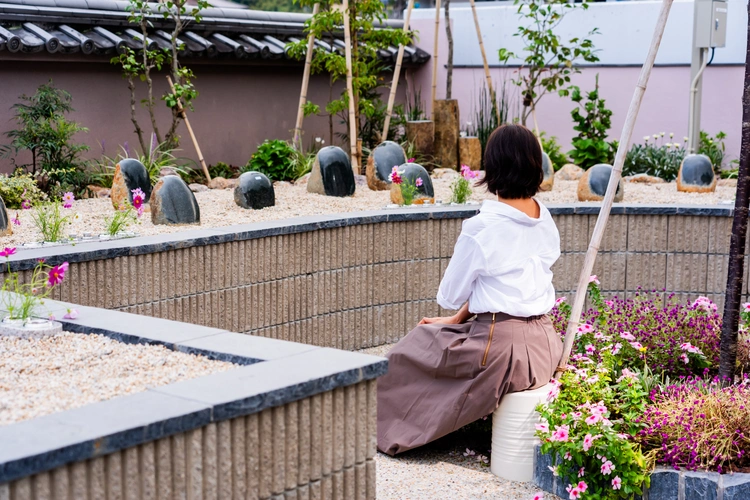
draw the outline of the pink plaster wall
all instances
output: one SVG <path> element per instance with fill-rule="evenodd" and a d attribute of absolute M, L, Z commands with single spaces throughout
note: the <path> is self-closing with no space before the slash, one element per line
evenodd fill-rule
<path fill-rule="evenodd" d="M 644 136 L 662 132 L 673 133 L 681 142 L 687 131 L 690 66 L 657 66 L 653 70 L 635 127 L 632 141 L 642 142 Z M 727 156 L 730 160 L 739 156 L 741 133 L 742 98 L 744 70 L 743 66 L 709 66 L 704 74 L 701 128 L 712 134 L 722 130 L 728 134 L 726 141 Z M 598 72 L 601 93 L 609 108 L 613 110 L 611 138 L 618 140 L 640 71 L 640 67 L 608 67 L 587 68 L 572 80 L 584 90 L 592 89 Z M 570 140 L 574 135 L 570 113 L 574 106 L 569 98 L 561 98 L 556 95 L 548 95 L 542 99 L 538 108 L 539 127 L 549 135 L 557 136 L 565 149 L 569 148 Z M 459 101 L 462 127 L 472 119 L 474 103 L 484 80 L 484 69 L 480 67 L 453 69 L 453 98 Z M 439 41 L 439 50 L 437 99 L 445 98 L 447 42 L 443 32 Z M 434 24 L 426 20 L 416 20 L 411 26 L 419 31 L 419 47 L 433 53 Z M 429 111 L 432 62 L 428 62 L 414 74 L 415 85 L 421 86 L 423 99 Z M 491 73 L 495 86 L 514 76 L 515 69 L 491 68 Z M 489 52 L 488 56 L 490 64 L 497 64 L 497 54 Z M 517 94 L 517 88 L 509 84 L 509 88 Z M 461 34 L 476 37 L 475 32 Z"/>

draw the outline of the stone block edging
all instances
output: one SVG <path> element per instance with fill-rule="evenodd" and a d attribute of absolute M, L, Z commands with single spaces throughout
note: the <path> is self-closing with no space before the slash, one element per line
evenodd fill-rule
<path fill-rule="evenodd" d="M 326 229 L 390 222 L 453 219 L 466 219 L 478 213 L 479 205 L 464 206 L 448 206 L 424 208 L 405 208 L 309 216 L 213 228 L 195 229 L 180 232 L 116 240 L 79 243 L 75 246 L 65 245 L 44 248 L 24 249 L 10 258 L 11 270 L 18 271 L 32 269 L 39 258 L 44 258 L 51 264 L 58 264 L 64 261 L 79 262 L 145 254 L 198 246 L 211 245 Z M 733 206 L 615 204 L 612 208 L 611 215 L 679 215 L 729 217 L 733 216 Z M 597 215 L 601 205 L 593 203 L 547 205 L 552 215 Z"/>
<path fill-rule="evenodd" d="M 706 472 L 679 470 L 662 467 L 657 467 L 650 476 L 650 487 L 644 492 L 643 500 L 738 500 L 750 498 L 750 473 L 721 474 L 714 472 Z M 553 475 L 549 468 L 552 464 L 552 456 L 542 454 L 537 446 L 534 459 L 534 474 L 533 483 L 546 492 L 554 494 L 562 498 L 567 498 L 569 494 L 565 491 L 566 485 L 560 478 Z"/>
<path fill-rule="evenodd" d="M 171 349 L 245 365 L 234 369 L 167 385 L 0 427 L 0 484 L 56 468 L 63 465 L 105 455 L 150 441 L 237 417 L 248 415 L 381 376 L 387 372 L 387 360 L 378 357 L 279 340 L 234 333 L 214 328 L 53 301 L 46 301 L 50 312 L 60 317 L 71 307 L 78 308 L 79 316 L 75 321 L 62 320 L 66 331 L 101 334 L 122 342 L 164 345 Z"/>

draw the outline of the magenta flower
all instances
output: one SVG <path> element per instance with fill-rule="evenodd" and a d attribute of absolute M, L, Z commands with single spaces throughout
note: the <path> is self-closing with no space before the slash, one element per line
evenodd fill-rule
<path fill-rule="evenodd" d="M 572 500 L 576 500 L 580 498 L 581 498 L 581 491 L 578 487 L 574 487 L 570 484 L 566 489 L 566 490 L 569 494 L 569 499 Z"/>
<path fill-rule="evenodd" d="M 23 200 L 21 204 L 21 208 L 25 210 L 31 209 L 31 203 L 27 200 Z"/>
<path fill-rule="evenodd" d="M 68 209 L 72 207 L 73 203 L 75 200 L 74 194 L 71 192 L 65 192 L 62 198 L 62 203 L 64 208 Z"/>
<path fill-rule="evenodd" d="M 595 283 L 596 285 L 600 285 L 600 282 L 597 276 L 598 275 L 591 275 L 589 279 L 589 283 Z"/>
<path fill-rule="evenodd" d="M 0 257 L 6 257 L 6 258 L 14 254 L 15 254 L 17 249 L 14 247 L 6 247 L 1 251 L 0 252 Z"/>
<path fill-rule="evenodd" d="M 566 297 L 561 297 L 557 299 L 556 300 L 555 305 L 558 305 L 566 301 Z"/>
<path fill-rule="evenodd" d="M 415 162 L 415 158 L 409 158 L 407 161 L 407 163 L 413 163 Z"/>
<path fill-rule="evenodd" d="M 391 182 L 394 184 L 399 185 L 402 183 L 402 178 L 399 174 L 397 166 L 394 166 L 390 175 Z"/>
<path fill-rule="evenodd" d="M 543 492 L 538 492 L 533 496 L 532 500 L 544 500 L 544 496 Z"/>
<path fill-rule="evenodd" d="M 64 262 L 58 266 L 55 266 L 51 268 L 48 274 L 48 286 L 52 287 L 60 283 L 64 280 L 65 274 L 69 266 L 68 262 Z"/>
<path fill-rule="evenodd" d="M 616 470 L 615 469 L 615 465 L 610 461 L 603 458 L 603 460 L 602 458 L 603 463 L 601 467 L 601 473 L 605 475 L 610 475 L 612 471 Z"/>
<path fill-rule="evenodd" d="M 622 332 L 619 336 L 623 339 L 631 342 L 636 340 L 636 339 L 631 333 L 627 332 Z"/>
<path fill-rule="evenodd" d="M 13 218 L 11 220 L 14 225 L 19 226 L 21 225 L 21 222 L 19 218 L 18 213 L 15 214 L 17 215 Z"/>
<path fill-rule="evenodd" d="M 76 309 L 68 309 L 66 314 L 62 317 L 65 319 L 74 320 L 78 317 L 79 313 Z"/>
<path fill-rule="evenodd" d="M 615 476 L 612 480 L 611 485 L 612 483 L 612 488 L 615 490 L 619 490 L 621 487 L 622 482 L 619 476 Z"/>
<path fill-rule="evenodd" d="M 421 177 L 418 177 L 415 182 L 416 187 L 421 187 L 423 185 L 423 181 Z"/>
<path fill-rule="evenodd" d="M 549 427 L 547 423 L 538 423 L 540 424 L 535 424 L 535 429 L 538 431 L 546 433 L 549 432 Z"/>
<path fill-rule="evenodd" d="M 133 196 L 133 206 L 135 209 L 139 209 L 145 201 L 145 194 L 139 187 L 131 191 Z"/>
<path fill-rule="evenodd" d="M 56 317 L 52 314 L 51 313 L 48 317 L 49 320 L 51 321 L 55 321 L 56 319 Z"/>
<path fill-rule="evenodd" d="M 592 414 L 592 415 L 588 417 L 585 419 L 585 423 L 589 425 L 593 425 L 597 423 L 603 419 L 600 415 Z"/>
<path fill-rule="evenodd" d="M 556 426 L 555 430 L 552 435 L 550 441 L 567 442 L 569 438 L 569 425 L 563 425 L 561 426 Z"/>
<path fill-rule="evenodd" d="M 584 452 L 588 452 L 591 447 L 596 439 L 597 438 L 591 435 L 592 434 L 588 434 L 584 437 L 583 444 L 583 450 Z M 583 475 L 579 475 L 580 478 Z"/>

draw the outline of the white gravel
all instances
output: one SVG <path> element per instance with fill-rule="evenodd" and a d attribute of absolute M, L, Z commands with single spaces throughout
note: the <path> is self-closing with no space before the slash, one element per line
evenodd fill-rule
<path fill-rule="evenodd" d="M 147 389 L 226 370 L 236 366 L 230 363 L 215 361 L 199 356 L 172 351 L 162 346 L 124 344 L 100 335 L 63 332 L 62 334 L 36 339 L 21 339 L 16 337 L 0 336 L 0 425 L 5 425 L 98 402 L 122 395 L 140 392 Z"/>
<path fill-rule="evenodd" d="M 196 193 L 196 197 L 201 209 L 201 227 L 215 227 L 289 218 L 305 215 L 325 214 L 380 209 L 391 203 L 389 191 L 371 191 L 365 186 L 358 186 L 354 196 L 347 198 L 329 197 L 307 193 L 305 185 L 292 185 L 288 183 L 275 183 L 276 206 L 260 210 L 245 210 L 234 204 L 233 189 L 218 190 Z M 734 200 L 735 188 L 730 186 L 719 186 L 714 194 L 678 193 L 674 183 L 651 185 L 636 183 L 626 183 L 624 203 L 672 203 L 710 205 Z M 80 215 L 68 228 L 68 232 L 80 236 L 87 232 L 96 235 L 104 232 L 106 218 L 111 216 L 113 209 L 110 199 L 89 199 L 76 201 L 70 213 Z M 10 217 L 18 216 L 22 225 L 13 227 L 14 235 L 0 238 L 0 245 L 5 246 L 41 240 L 28 211 L 10 210 Z M 538 199 L 547 204 L 576 202 L 577 181 L 556 181 L 552 191 L 538 194 Z M 139 235 L 151 235 L 189 230 L 196 226 L 154 226 L 147 211 L 133 230 Z M 448 202 L 450 196 L 451 178 L 433 179 L 437 199 Z M 493 197 L 483 188 L 475 188 L 472 199 L 478 201 Z"/>

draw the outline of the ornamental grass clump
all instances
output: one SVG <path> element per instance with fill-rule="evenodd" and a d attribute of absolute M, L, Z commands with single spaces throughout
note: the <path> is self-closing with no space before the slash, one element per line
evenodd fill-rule
<path fill-rule="evenodd" d="M 698 378 L 688 378 L 677 384 L 651 390 L 651 403 L 637 422 L 645 426 L 638 434 L 638 440 L 648 451 L 647 456 L 659 463 L 678 468 L 682 467 L 692 470 L 712 470 L 723 473 L 740 471 L 750 465 L 750 438 L 750 387 L 746 378 L 741 384 L 723 387 L 718 379 L 706 381 Z"/>
<path fill-rule="evenodd" d="M 43 241 L 50 242 L 57 242 L 63 239 L 65 227 L 73 222 L 70 219 L 78 217 L 75 215 L 67 215 L 62 212 L 61 208 L 66 210 L 72 208 L 75 199 L 72 192 L 68 192 L 64 194 L 61 202 L 57 202 L 53 201 L 40 203 L 34 206 L 31 214 L 33 221 L 42 237 Z"/>
<path fill-rule="evenodd" d="M 145 194 L 139 187 L 131 191 L 133 196 L 133 204 L 125 203 L 115 212 L 111 218 L 105 219 L 106 225 L 106 234 L 113 237 L 124 231 L 132 224 L 138 222 L 144 211 L 144 206 Z"/>

